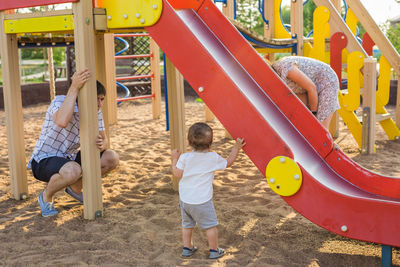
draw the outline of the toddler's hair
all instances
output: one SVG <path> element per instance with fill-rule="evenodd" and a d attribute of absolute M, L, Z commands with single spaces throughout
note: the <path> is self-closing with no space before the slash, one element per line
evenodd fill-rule
<path fill-rule="evenodd" d="M 205 123 L 201 122 L 199 122 L 194 124 L 189 128 L 188 133 L 188 141 L 190 146 L 192 147 L 196 150 L 203 150 L 208 149 L 210 148 L 213 141 L 213 131 L 211 127 Z"/>

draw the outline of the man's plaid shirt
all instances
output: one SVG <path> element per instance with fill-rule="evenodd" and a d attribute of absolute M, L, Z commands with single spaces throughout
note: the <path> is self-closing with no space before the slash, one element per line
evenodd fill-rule
<path fill-rule="evenodd" d="M 28 168 L 30 169 L 32 160 L 33 159 L 37 162 L 45 158 L 56 156 L 74 160 L 80 146 L 79 125 L 79 114 L 77 105 L 75 104 L 73 115 L 67 127 L 63 128 L 59 127 L 53 120 L 53 116 L 55 113 L 61 106 L 64 101 L 66 96 L 60 95 L 54 98 L 47 110 L 40 137 L 34 149 L 33 154 L 28 164 Z M 105 131 L 103 117 L 100 109 L 98 112 L 98 123 L 99 131 Z"/>

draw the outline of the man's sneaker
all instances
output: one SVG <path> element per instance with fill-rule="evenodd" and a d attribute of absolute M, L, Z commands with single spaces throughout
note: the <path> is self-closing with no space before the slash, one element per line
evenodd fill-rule
<path fill-rule="evenodd" d="M 224 249 L 219 248 L 216 250 L 210 249 L 210 254 L 209 258 L 212 259 L 216 259 L 222 257 L 225 253 Z"/>
<path fill-rule="evenodd" d="M 38 200 L 41 210 L 41 214 L 43 217 L 47 217 L 55 215 L 59 214 L 58 213 L 58 212 L 54 207 L 54 203 L 52 202 L 45 202 L 43 199 L 43 192 L 45 191 L 42 191 L 39 195 Z"/>
<path fill-rule="evenodd" d="M 72 190 L 73 189 L 69 186 L 68 185 L 65 189 L 65 192 L 71 196 L 73 198 L 79 202 L 81 203 L 79 204 L 83 204 L 83 196 L 82 192 L 78 194 Z"/>
<path fill-rule="evenodd" d="M 199 249 L 196 247 L 194 245 L 192 249 L 191 249 L 187 247 L 184 247 L 182 251 L 182 256 L 185 257 L 190 257 Z"/>

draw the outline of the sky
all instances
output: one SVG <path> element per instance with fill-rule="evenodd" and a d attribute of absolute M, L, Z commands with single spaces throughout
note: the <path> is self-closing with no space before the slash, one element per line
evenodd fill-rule
<path fill-rule="evenodd" d="M 397 4 L 395 0 L 361 0 L 361 2 L 366 8 L 370 14 L 374 19 L 377 23 L 379 25 L 385 22 L 387 21 L 385 20 L 391 19 L 395 17 L 400 16 L 400 5 L 398 2 Z"/>

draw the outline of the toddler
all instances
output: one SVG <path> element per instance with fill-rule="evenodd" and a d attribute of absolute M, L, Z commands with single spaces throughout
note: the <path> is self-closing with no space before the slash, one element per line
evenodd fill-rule
<path fill-rule="evenodd" d="M 212 200 L 213 192 L 213 188 L 212 183 L 214 179 L 214 172 L 218 170 L 223 170 L 233 164 L 240 150 L 246 144 L 242 138 L 237 138 L 234 146 L 227 159 L 223 158 L 215 152 L 209 151 L 213 140 L 213 132 L 210 126 L 205 123 L 194 123 L 189 129 L 188 134 L 188 139 L 189 145 L 193 148 L 192 152 L 182 154 L 176 149 L 171 152 L 172 164 L 172 171 L 175 177 L 181 178 L 179 185 L 180 206 L 181 207 L 183 246 L 182 256 L 189 257 L 193 255 L 197 249 L 192 242 L 192 235 L 195 225 L 198 224 L 201 229 L 205 229 L 208 241 L 210 254 L 208 258 L 215 259 L 224 256 L 224 250 L 218 247 L 218 234 L 216 226 L 218 225 L 216 214 Z"/>

